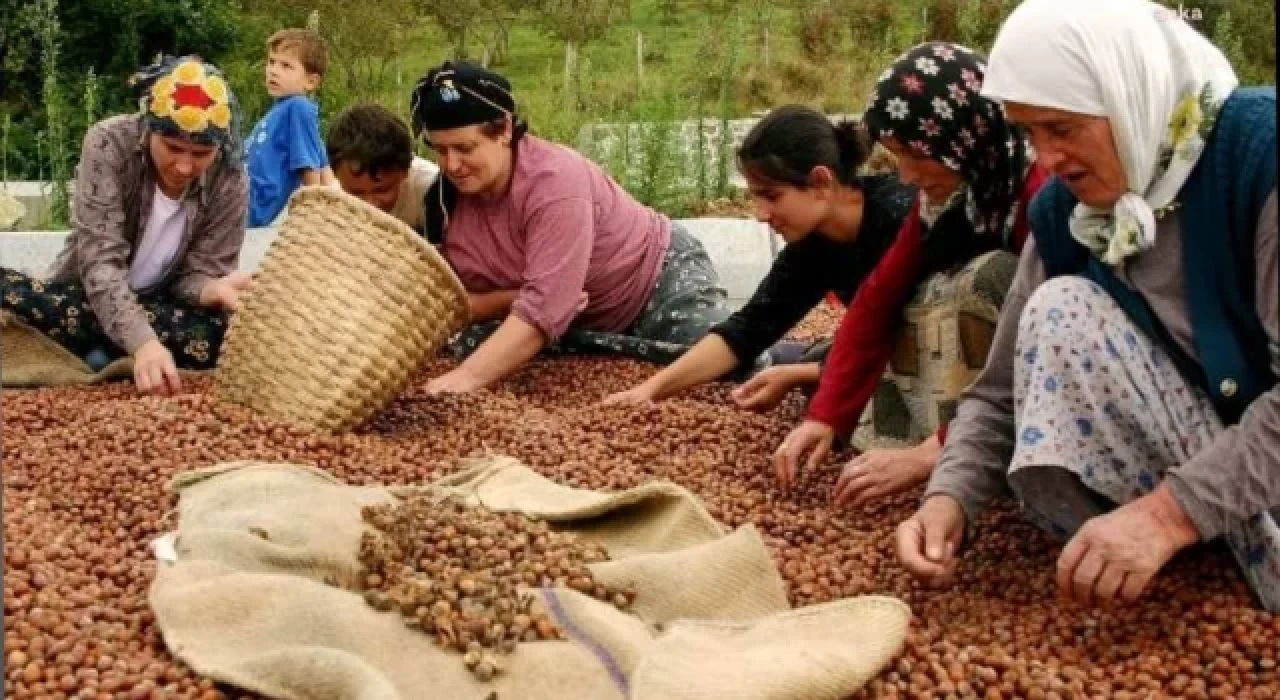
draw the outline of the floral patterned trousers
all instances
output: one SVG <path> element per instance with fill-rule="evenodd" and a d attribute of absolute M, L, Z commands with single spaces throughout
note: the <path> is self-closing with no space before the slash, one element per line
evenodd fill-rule
<path fill-rule="evenodd" d="M 572 328 L 555 344 L 543 352 L 549 355 L 572 354 L 613 354 L 661 364 L 669 364 L 704 336 L 711 327 L 726 319 L 731 314 L 725 289 L 720 286 L 718 275 L 703 245 L 680 225 L 674 223 L 669 247 L 658 279 L 647 303 L 632 326 L 623 333 L 611 333 Z M 463 331 L 449 346 L 459 358 L 468 356 L 498 328 L 499 320 L 474 325 Z"/>
<path fill-rule="evenodd" d="M 96 353 L 106 353 L 108 360 L 126 355 L 124 351 L 107 338 L 88 302 L 82 286 L 78 283 L 41 280 L 13 270 L 0 268 L 4 283 L 0 306 L 34 329 L 47 336 L 81 358 L 87 358 Z M 139 299 L 158 338 L 173 354 L 176 365 L 181 369 L 202 370 L 214 368 L 227 324 L 227 315 L 191 305 L 168 295 L 153 295 Z"/>
<path fill-rule="evenodd" d="M 1165 350 L 1142 333 L 1101 287 L 1079 276 L 1050 279 L 1032 295 L 1022 313 L 1018 333 L 1014 386 L 1017 440 L 1009 475 L 1010 483 L 1032 519 L 1053 534 L 1066 539 L 1088 518 L 1151 492 L 1163 478 L 1166 469 L 1183 463 L 1208 446 L 1224 428 L 1207 396 L 1184 380 Z M 1250 586 L 1268 611 L 1280 611 L 1280 506 L 1237 523 L 1224 537 Z M 1081 493 L 1071 493 L 1073 481 Z"/>

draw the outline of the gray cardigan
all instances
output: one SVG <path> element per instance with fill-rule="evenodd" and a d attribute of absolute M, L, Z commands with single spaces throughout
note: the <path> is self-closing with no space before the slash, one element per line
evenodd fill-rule
<path fill-rule="evenodd" d="M 1045 279 L 1045 267 L 1030 238 L 1021 254 L 1019 268 L 1005 304 L 986 366 L 966 393 L 949 428 L 944 451 L 923 496 L 947 494 L 959 500 L 971 522 L 994 498 L 1008 494 L 1006 471 L 1014 449 L 1013 377 L 1016 335 L 1023 308 L 1031 294 Z M 1280 506 L 1280 388 L 1279 384 L 1257 398 L 1236 425 L 1226 427 L 1210 446 L 1183 465 L 1170 465 L 1166 475 L 1174 495 L 1205 540 L 1223 534 L 1231 524 Z M 1196 357 L 1183 281 L 1181 217 L 1175 213 L 1160 219 L 1154 247 L 1132 258 L 1119 278 L 1144 295 L 1172 337 L 1192 358 Z M 1272 370 L 1280 375 L 1280 258 L 1278 254 L 1277 195 L 1273 190 L 1257 224 L 1254 255 L 1257 312 L 1268 335 Z"/>

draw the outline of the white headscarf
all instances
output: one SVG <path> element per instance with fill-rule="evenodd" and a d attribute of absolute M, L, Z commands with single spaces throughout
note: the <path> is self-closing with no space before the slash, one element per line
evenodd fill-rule
<path fill-rule="evenodd" d="M 1225 55 L 1170 9 L 1148 0 L 1026 0 L 1007 18 L 990 53 L 983 97 L 1108 118 L 1129 190 L 1109 211 L 1078 204 L 1069 223 L 1073 236 L 1107 264 L 1117 265 L 1130 255 L 1152 247 L 1155 234 L 1155 212 L 1170 207 L 1197 162 L 1221 104 L 1239 83 Z"/>

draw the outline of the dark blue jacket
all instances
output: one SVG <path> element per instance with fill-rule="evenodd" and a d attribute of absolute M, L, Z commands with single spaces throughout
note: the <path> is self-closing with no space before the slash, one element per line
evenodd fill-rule
<path fill-rule="evenodd" d="M 1179 194 L 1185 279 L 1195 347 L 1199 363 L 1179 348 L 1141 295 L 1118 279 L 1110 269 L 1070 235 L 1068 220 L 1077 200 L 1057 177 L 1046 183 L 1028 209 L 1032 233 L 1049 277 L 1071 273 L 1087 277 L 1106 289 L 1138 327 L 1166 348 L 1187 380 L 1207 391 L 1224 423 L 1235 424 L 1249 404 L 1278 381 L 1271 371 L 1266 333 L 1256 310 L 1254 240 L 1261 210 L 1276 185 L 1277 156 L 1275 87 L 1239 88 L 1224 102 L 1202 155 Z"/>

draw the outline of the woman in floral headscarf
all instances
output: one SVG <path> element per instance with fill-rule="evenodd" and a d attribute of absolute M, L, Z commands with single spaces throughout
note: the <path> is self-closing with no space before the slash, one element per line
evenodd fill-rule
<path fill-rule="evenodd" d="M 779 478 L 785 487 L 794 479 L 804 458 L 811 469 L 827 456 L 836 437 L 851 433 L 891 358 L 903 309 L 922 282 L 931 277 L 940 278 L 939 288 L 955 285 L 957 269 L 990 264 L 989 251 L 1007 251 L 1011 263 L 1027 236 L 1026 207 L 1046 178 L 1019 129 L 1009 124 L 1000 105 L 979 95 L 985 70 L 983 58 L 966 47 L 944 42 L 926 42 L 904 53 L 880 76 L 863 117 L 870 135 L 895 155 L 903 181 L 919 186 L 917 200 L 894 243 L 860 290 L 842 320 L 816 392 L 807 409 L 805 420 L 785 439 L 774 458 Z M 871 450 L 853 459 L 843 470 L 833 493 L 834 503 L 859 507 L 924 482 L 934 465 L 947 429 L 945 421 L 935 435 L 913 449 Z"/>
<path fill-rule="evenodd" d="M 243 240 L 248 188 L 239 160 L 238 105 L 219 69 L 195 57 L 165 59 L 135 75 L 133 83 L 141 92 L 141 113 L 108 118 L 90 127 L 84 139 L 72 200 L 72 231 L 47 280 L 34 279 L 14 270 L 0 270 L 5 280 L 2 308 L 98 368 L 119 356 L 132 355 L 135 382 L 140 391 L 168 394 L 181 388 L 177 368 L 206 369 L 214 367 L 226 324 L 226 312 L 234 309 L 250 278 L 235 270 Z"/>
<path fill-rule="evenodd" d="M 1060 594 L 1080 602 L 1135 600 L 1179 549 L 1224 536 L 1253 592 L 1268 611 L 1280 611 L 1280 304 L 1276 179 L 1275 87 L 1241 88 L 1225 56 L 1174 12 L 1149 0 L 1027 0 L 1009 16 L 994 46 L 984 94 L 1002 101 L 1010 117 L 1026 128 L 1043 164 L 1054 172 L 1029 212 L 1035 241 L 1026 244 L 986 367 L 960 406 L 920 510 L 898 530 L 898 554 L 905 568 L 926 581 L 945 581 L 954 571 L 967 526 L 994 497 L 1012 492 L 1032 519 L 1067 542 L 1056 564 Z"/>

